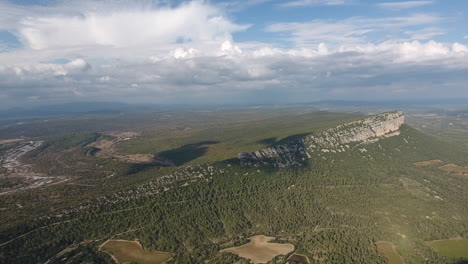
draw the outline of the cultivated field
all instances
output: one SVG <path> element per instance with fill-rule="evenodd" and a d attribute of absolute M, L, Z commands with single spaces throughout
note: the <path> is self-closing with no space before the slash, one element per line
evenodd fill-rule
<path fill-rule="evenodd" d="M 290 244 L 268 243 L 275 238 L 262 235 L 258 235 L 250 238 L 250 242 L 241 246 L 224 249 L 219 252 L 227 252 L 235 254 L 243 258 L 250 259 L 251 263 L 266 263 L 270 261 L 275 257 L 279 255 L 285 255 L 289 253 L 294 250 L 294 245 Z"/>
<path fill-rule="evenodd" d="M 109 240 L 100 246 L 100 250 L 110 254 L 117 263 L 127 263 L 150 264 L 160 264 L 165 262 L 173 257 L 173 254 L 168 252 L 154 251 L 145 250 L 138 241 L 116 240 Z"/>
<path fill-rule="evenodd" d="M 382 255 L 387 259 L 388 263 L 389 264 L 404 264 L 404 260 L 403 259 L 398 253 L 393 243 L 386 241 L 379 241 L 375 243 L 377 248 L 378 253 Z"/>
<path fill-rule="evenodd" d="M 451 258 L 460 258 L 468 260 L 468 239 L 449 239 L 445 240 L 439 240 L 427 242 L 428 245 L 435 251 L 441 255 Z"/>

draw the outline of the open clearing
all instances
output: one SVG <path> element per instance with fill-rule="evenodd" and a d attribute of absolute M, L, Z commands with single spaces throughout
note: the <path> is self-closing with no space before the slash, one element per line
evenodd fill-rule
<path fill-rule="evenodd" d="M 460 258 L 467 259 L 468 261 L 468 239 L 448 239 L 446 240 L 441 240 L 431 241 L 427 242 L 428 247 L 429 246 L 435 251 L 441 255 L 451 258 Z"/>
<path fill-rule="evenodd" d="M 137 241 L 119 240 L 109 240 L 100 246 L 100 250 L 110 254 L 117 263 L 127 263 L 150 264 L 160 264 L 164 263 L 173 257 L 173 254 L 168 252 L 155 251 L 151 251 L 143 249 L 142 245 Z"/>
<path fill-rule="evenodd" d="M 241 246 L 224 249 L 219 252 L 227 252 L 235 254 L 242 258 L 249 259 L 251 263 L 266 263 L 270 261 L 275 257 L 279 255 L 286 255 L 294 250 L 294 245 L 290 244 L 268 243 L 275 238 L 262 235 L 258 235 L 249 238 L 250 242 Z"/>
<path fill-rule="evenodd" d="M 463 167 L 452 163 L 440 167 L 438 168 L 452 174 L 455 174 L 468 176 L 468 169 L 467 167 Z"/>
<path fill-rule="evenodd" d="M 6 144 L 13 143 L 25 140 L 23 139 L 18 138 L 16 139 L 10 139 L 0 140 L 0 145 Z"/>
<path fill-rule="evenodd" d="M 404 260 L 403 259 L 398 253 L 393 243 L 386 241 L 379 241 L 375 243 L 378 253 L 382 255 L 387 259 L 388 263 L 389 264 L 404 264 Z"/>
<path fill-rule="evenodd" d="M 414 195 L 423 196 L 428 196 L 426 195 L 430 194 L 430 189 L 425 186 L 419 182 L 405 177 L 401 177 L 403 178 L 400 178 L 400 181 L 404 186 L 407 191 Z"/>
<path fill-rule="evenodd" d="M 132 155 L 118 156 L 114 156 L 120 160 L 131 163 L 149 163 L 153 162 L 154 158 L 154 155 L 146 154 L 130 154 Z"/>
<path fill-rule="evenodd" d="M 424 161 L 413 163 L 415 166 L 421 167 L 424 166 L 437 165 L 443 163 L 443 161 L 441 160 L 429 160 L 428 161 Z"/>

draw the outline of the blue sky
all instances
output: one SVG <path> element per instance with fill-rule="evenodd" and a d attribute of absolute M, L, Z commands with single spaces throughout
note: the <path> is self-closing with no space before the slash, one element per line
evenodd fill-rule
<path fill-rule="evenodd" d="M 290 103 L 329 99 L 352 100 L 392 100 L 468 97 L 468 21 L 467 17 L 468 1 L 458 0 L 371 1 L 367 0 L 301 0 L 281 1 L 277 0 L 225 1 L 87 0 L 77 1 L 53 0 L 0 0 L 0 104 L 4 107 L 77 101 L 120 101 L 132 103 L 181 104 Z"/>
<path fill-rule="evenodd" d="M 233 12 L 232 16 L 236 22 L 252 24 L 252 27 L 245 31 L 234 34 L 235 40 L 244 41 L 258 40 L 268 42 L 276 40 L 274 35 L 264 30 L 268 25 L 280 22 L 305 22 L 317 19 L 333 21 L 347 19 L 352 17 L 381 18 L 400 16 L 410 16 L 416 14 L 427 14 L 441 17 L 441 21 L 434 26 L 440 27 L 444 33 L 431 39 L 439 41 L 458 41 L 466 43 L 467 39 L 463 39 L 468 33 L 468 19 L 465 13 L 468 9 L 468 1 L 459 0 L 413 1 L 362 1 L 342 1 L 344 4 L 328 5 L 320 5 L 318 3 L 327 1 L 312 1 L 308 6 L 307 4 L 286 8 L 281 4 L 302 1 L 266 1 L 257 5 L 247 6 L 238 12 Z M 381 35 L 373 40 L 382 41 L 387 40 Z M 426 24 L 413 27 L 419 29 L 425 28 Z M 408 7 L 404 8 L 406 2 Z M 411 4 L 416 6 L 410 8 Z M 415 5 L 419 2 L 420 6 Z"/>

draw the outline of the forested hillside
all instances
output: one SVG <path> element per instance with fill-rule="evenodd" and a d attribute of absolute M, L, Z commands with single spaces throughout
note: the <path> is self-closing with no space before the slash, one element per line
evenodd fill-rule
<path fill-rule="evenodd" d="M 98 246 L 110 238 L 140 241 L 144 248 L 170 252 L 176 255 L 167 263 L 232 263 L 246 260 L 229 253 L 219 253 L 220 249 L 243 244 L 249 236 L 261 234 L 276 237 L 278 242 L 293 244 L 297 253 L 304 254 L 314 263 L 387 263 L 387 259 L 376 250 L 376 241 L 387 241 L 394 244 L 406 263 L 458 263 L 459 259 L 443 257 L 427 245 L 427 241 L 452 238 L 468 238 L 468 177 L 462 174 L 452 173 L 439 169 L 444 164 L 468 165 L 466 150 L 424 134 L 406 125 L 398 124 L 398 133 L 362 143 L 354 140 L 345 151 L 316 151 L 299 166 L 274 167 L 269 164 L 255 163 L 247 164 L 236 158 L 157 169 L 141 169 L 135 174 L 127 174 L 130 168 L 114 159 L 85 156 L 98 170 L 115 164 L 122 175 L 115 178 L 115 186 L 129 184 L 129 177 L 134 177 L 132 183 L 114 192 L 103 190 L 100 196 L 91 195 L 86 200 L 86 192 L 76 193 L 81 201 L 71 208 L 61 208 L 57 201 L 57 212 L 37 218 L 24 216 L 25 222 L 11 215 L 11 223 L 2 222 L 0 249 L 0 262 L 5 263 L 112 263 L 110 256 L 98 250 Z M 2 202 L 6 206 L 19 202 L 28 196 L 26 195 L 1 196 Z M 86 146 L 84 140 L 72 141 L 67 139 L 61 144 Z M 273 263 L 285 263 L 288 255 L 274 258 Z M 286 143 L 295 137 L 279 142 L 271 142 L 271 147 Z M 439 160 L 437 164 L 429 163 L 419 166 L 417 162 Z M 100 182 L 113 181 L 104 172 Z M 69 200 L 59 189 L 50 189 Z"/>

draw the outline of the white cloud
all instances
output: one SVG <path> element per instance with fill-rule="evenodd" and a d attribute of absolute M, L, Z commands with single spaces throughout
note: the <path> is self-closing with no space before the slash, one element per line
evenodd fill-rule
<path fill-rule="evenodd" d="M 235 45 L 231 42 L 230 41 L 226 41 L 222 43 L 220 50 L 220 55 L 238 55 L 242 53 L 242 50 L 238 47 L 240 46 Z"/>
<path fill-rule="evenodd" d="M 117 61 L 110 64 L 90 64 L 82 59 L 73 60 L 66 64 L 37 64 L 0 66 L 0 75 L 2 92 L 9 97 L 11 102 L 23 100 L 27 96 L 36 96 L 38 101 L 71 99 L 79 97 L 112 100 L 131 100 L 158 103 L 173 103 L 182 100 L 194 100 L 190 102 L 228 102 L 242 98 L 258 98 L 259 91 L 276 94 L 276 100 L 304 100 L 308 98 L 327 98 L 338 94 L 352 98 L 356 96 L 393 96 L 398 89 L 400 96 L 415 96 L 415 85 L 428 95 L 432 94 L 444 84 L 440 80 L 450 80 L 448 91 L 457 91 L 458 87 L 467 81 L 464 73 L 468 72 L 468 46 L 457 43 L 451 45 L 432 41 L 425 42 L 413 41 L 400 43 L 386 42 L 378 44 L 351 44 L 335 47 L 328 46 L 322 43 L 315 48 L 283 49 L 265 47 L 250 49 L 245 49 L 220 56 L 224 50 L 236 50 L 234 43 L 224 43 L 215 50 L 201 52 L 196 55 L 177 59 L 171 54 L 156 54 L 159 59 L 152 62 L 147 61 Z"/>
<path fill-rule="evenodd" d="M 196 56 L 201 53 L 199 51 L 193 48 L 189 48 L 187 49 L 179 47 L 180 48 L 177 48 L 172 52 L 174 57 L 175 58 L 177 59 L 192 58 Z M 154 62 L 158 60 L 151 60 Z"/>
<path fill-rule="evenodd" d="M 432 39 L 433 37 L 446 34 L 447 33 L 443 30 L 439 28 L 433 27 L 427 27 L 429 28 L 425 28 L 417 30 L 408 30 L 404 32 L 404 33 L 410 37 L 410 39 L 417 40 L 425 40 Z"/>
<path fill-rule="evenodd" d="M 55 76 L 65 76 L 69 74 L 79 73 L 88 70 L 91 66 L 84 60 L 79 58 L 71 61 L 65 64 L 39 63 L 23 65 L 0 66 L 0 72 L 17 76 L 22 79 L 34 78 L 37 76 L 46 76 L 50 77 Z"/>
<path fill-rule="evenodd" d="M 444 43 L 429 40 L 445 32 L 437 25 L 443 18 L 433 15 L 419 14 L 385 18 L 356 17 L 340 20 L 317 20 L 301 23 L 276 23 L 268 26 L 268 33 L 294 43 L 292 48 L 284 49 L 273 43 L 251 42 L 235 42 L 232 36 L 233 32 L 247 28 L 231 21 L 217 5 L 198 1 L 172 7 L 156 5 L 136 5 L 130 0 L 124 8 L 109 1 L 78 2 L 72 1 L 53 6 L 37 6 L 25 8 L 0 3 L 0 28 L 4 27 L 20 36 L 26 47 L 0 53 L 0 71 L 1 103 L 18 103 L 34 99 L 37 103 L 70 101 L 78 97 L 133 102 L 167 103 L 206 102 L 227 103 L 262 100 L 273 100 L 277 102 L 304 101 L 341 95 L 347 98 L 400 96 L 433 95 L 442 87 L 449 93 L 468 96 L 467 91 L 461 88 L 467 82 L 468 70 L 468 46 L 458 43 Z M 331 1 L 292 1 L 297 4 L 332 3 Z M 11 11 L 13 15 L 6 14 L 4 10 Z"/>
<path fill-rule="evenodd" d="M 293 7 L 312 6 L 327 5 L 331 6 L 336 5 L 342 5 L 346 4 L 350 1 L 348 0 L 298 0 L 294 1 L 290 1 L 286 3 L 281 4 L 278 6 L 287 7 Z"/>
<path fill-rule="evenodd" d="M 379 6 L 384 8 L 400 10 L 402 9 L 406 9 L 418 7 L 426 5 L 431 4 L 434 2 L 432 1 L 406 1 L 402 2 L 392 2 L 382 3 L 376 4 Z"/>
<path fill-rule="evenodd" d="M 92 11 L 73 16 L 36 16 L 24 18 L 19 25 L 18 31 L 21 37 L 28 46 L 34 49 L 41 49 L 99 45 L 115 47 L 136 47 L 144 45 L 165 45 L 180 42 L 205 42 L 230 40 L 232 32 L 243 30 L 247 27 L 234 24 L 222 16 L 221 12 L 215 8 L 200 2 L 189 2 L 174 8 L 162 8 L 154 9 L 107 12 L 102 10 L 96 12 Z"/>
<path fill-rule="evenodd" d="M 357 43 L 364 43 L 369 41 L 373 34 L 386 33 L 395 34 L 395 33 L 411 35 L 408 39 L 416 39 L 418 40 L 427 39 L 429 35 L 433 36 L 443 34 L 442 30 L 435 32 L 434 28 L 420 30 L 409 31 L 404 29 L 410 27 L 416 27 L 433 25 L 441 20 L 441 18 L 433 15 L 418 14 L 402 17 L 376 18 L 371 18 L 355 17 L 343 20 L 336 21 L 322 20 L 314 20 L 309 22 L 299 23 L 276 23 L 268 26 L 267 31 L 275 33 L 289 34 L 289 39 L 299 46 L 322 43 L 321 42 L 336 44 Z M 400 39 L 409 36 L 396 36 Z M 386 41 L 384 39 L 378 41 Z"/>

